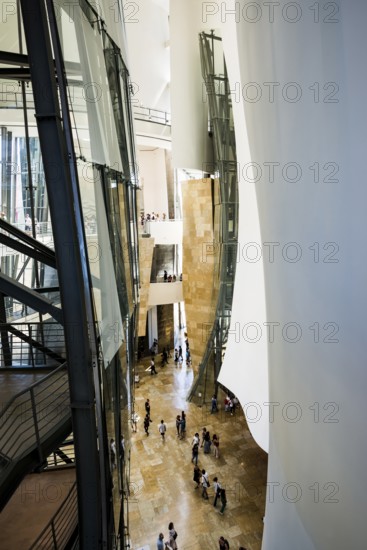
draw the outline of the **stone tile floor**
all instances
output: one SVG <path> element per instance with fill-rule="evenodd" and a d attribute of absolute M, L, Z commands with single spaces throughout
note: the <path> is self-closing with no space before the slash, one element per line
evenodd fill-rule
<path fill-rule="evenodd" d="M 148 548 L 155 550 L 159 532 L 163 532 L 167 540 L 169 522 L 173 521 L 178 534 L 177 542 L 179 550 L 219 549 L 218 538 L 222 535 L 229 540 L 231 550 L 243 546 L 248 550 L 261 550 L 267 469 L 267 454 L 259 448 L 251 436 L 242 411 L 237 411 L 234 416 L 224 412 L 222 406 L 224 394 L 219 395 L 220 411 L 212 416 L 209 407 L 200 408 L 185 399 L 193 378 L 192 368 L 175 367 L 172 358 L 168 366 L 157 368 L 158 374 L 152 376 L 144 370 L 149 362 L 147 358 L 139 367 L 140 383 L 136 390 L 135 408 L 139 415 L 138 432 L 132 435 L 131 454 L 131 494 L 129 502 L 129 531 L 133 550 Z M 191 459 L 191 442 L 195 431 L 201 432 L 204 425 L 212 434 L 217 433 L 220 438 L 220 456 L 217 460 L 212 453 L 205 455 L 201 447 L 199 455 L 199 466 L 207 470 L 211 484 L 208 501 L 202 498 L 200 489 L 195 489 Z M 223 516 L 219 514 L 220 506 L 213 508 L 213 479 L 215 475 L 226 489 L 228 502 Z M 183 409 L 187 415 L 187 437 L 183 440 L 178 439 L 174 419 Z M 150 398 L 152 423 L 149 437 L 145 434 L 143 424 L 145 413 L 144 405 L 146 398 Z M 167 424 L 166 441 L 161 440 L 158 428 L 161 418 Z"/>

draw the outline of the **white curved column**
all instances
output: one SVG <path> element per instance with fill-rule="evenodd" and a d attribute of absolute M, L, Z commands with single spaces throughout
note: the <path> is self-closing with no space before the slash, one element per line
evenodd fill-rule
<path fill-rule="evenodd" d="M 241 177 L 240 188 L 240 249 L 253 239 L 261 246 L 264 277 L 263 286 L 260 265 L 240 256 L 237 272 L 232 323 L 232 329 L 236 335 L 235 323 L 240 322 L 240 341 L 230 341 L 220 379 L 240 395 L 243 406 L 257 394 L 262 414 L 261 422 L 248 424 L 256 440 L 266 448 L 265 415 L 269 425 L 269 454 L 268 489 L 263 550 L 364 548 L 366 496 L 365 475 L 367 401 L 365 395 L 367 379 L 365 326 L 367 265 L 365 254 L 367 188 L 365 184 L 366 123 L 367 119 L 365 94 L 367 79 L 364 58 L 367 47 L 365 28 L 367 5 L 360 0 L 338 2 L 339 12 L 333 15 L 329 6 L 320 1 L 317 23 L 316 5 L 291 3 L 301 9 L 299 21 L 289 22 L 298 15 L 294 10 L 282 12 L 285 2 L 275 9 L 273 22 L 269 22 L 269 7 L 261 1 L 262 17 L 251 25 L 242 15 L 237 23 L 229 16 L 224 23 L 223 35 L 234 96 L 234 108 Z M 263 328 L 260 341 L 249 344 L 254 332 L 244 338 L 241 330 L 249 321 Z M 255 183 L 243 175 L 244 165 L 250 160 L 261 167 L 260 177 Z M 269 401 L 273 403 L 273 416 L 269 423 L 269 406 L 264 405 L 266 376 L 264 369 L 267 352 L 269 373 Z M 263 322 L 274 322 L 274 335 L 271 339 Z M 248 154 L 243 148 L 247 131 L 249 145 Z M 269 256 L 270 246 L 263 243 L 273 243 L 274 257 Z M 233 57 L 234 36 L 238 58 Z M 245 288 L 256 279 L 257 287 Z M 251 204 L 241 203 L 245 196 Z"/>

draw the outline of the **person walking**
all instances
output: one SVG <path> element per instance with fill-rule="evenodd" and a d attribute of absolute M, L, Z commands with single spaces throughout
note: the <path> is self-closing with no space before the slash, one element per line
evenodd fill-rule
<path fill-rule="evenodd" d="M 157 550 L 165 550 L 164 536 L 163 533 L 160 533 L 157 540 Z"/>
<path fill-rule="evenodd" d="M 200 467 L 196 464 L 194 468 L 193 479 L 196 483 L 195 489 L 199 488 L 200 484 L 201 476 L 201 471 Z"/>
<path fill-rule="evenodd" d="M 220 493 L 220 497 L 222 505 L 221 507 L 220 514 L 223 515 L 224 513 L 225 508 L 227 503 L 226 494 L 226 493 L 225 489 L 222 488 Z"/>
<path fill-rule="evenodd" d="M 158 428 L 162 438 L 162 441 L 165 441 L 165 438 L 166 426 L 163 419 L 162 419 L 160 424 Z"/>
<path fill-rule="evenodd" d="M 144 419 L 144 427 L 146 435 L 149 435 L 149 424 L 153 421 L 150 418 L 150 417 L 147 413 Z"/>
<path fill-rule="evenodd" d="M 155 368 L 155 362 L 153 358 L 152 358 L 150 362 L 150 371 L 151 375 L 156 374 L 157 374 L 157 372 Z"/>
<path fill-rule="evenodd" d="M 192 447 L 196 442 L 199 446 L 200 442 L 199 433 L 196 432 L 194 435 L 192 442 Z"/>
<path fill-rule="evenodd" d="M 213 478 L 214 484 L 214 496 L 215 494 L 213 506 L 216 507 L 217 501 L 220 496 L 221 490 L 221 485 L 219 482 L 217 477 L 215 477 Z"/>
<path fill-rule="evenodd" d="M 181 414 L 180 429 L 180 438 L 183 439 L 186 435 L 186 415 L 184 411 L 183 410 Z"/>
<path fill-rule="evenodd" d="M 221 536 L 218 541 L 219 543 L 219 550 L 229 550 L 229 544 L 227 540 L 222 536 Z"/>
<path fill-rule="evenodd" d="M 168 364 L 168 353 L 165 347 L 164 348 L 162 354 L 162 362 L 161 366 L 163 367 L 163 366 Z"/>
<path fill-rule="evenodd" d="M 212 414 L 216 412 L 218 412 L 217 401 L 217 399 L 215 395 L 213 395 L 211 402 L 211 413 L 209 414 Z"/>
<path fill-rule="evenodd" d="M 177 437 L 181 436 L 180 435 L 181 419 L 180 415 L 177 415 L 176 418 L 176 423 Z"/>
<path fill-rule="evenodd" d="M 173 522 L 170 522 L 168 526 L 169 534 L 168 532 L 169 540 L 169 545 L 172 549 L 173 550 L 178 550 L 177 542 L 176 542 L 178 535 L 174 527 L 174 526 Z"/>
<path fill-rule="evenodd" d="M 210 487 L 209 478 L 208 480 L 208 475 L 205 470 L 206 469 L 202 469 L 202 477 L 201 481 L 202 485 L 202 497 L 207 500 L 209 497 L 208 498 L 207 488 Z"/>
<path fill-rule="evenodd" d="M 212 442 L 213 444 L 214 452 L 214 456 L 215 458 L 219 458 L 219 437 L 215 434 L 213 434 Z"/>
<path fill-rule="evenodd" d="M 194 443 L 192 447 L 192 458 L 191 462 L 193 462 L 196 466 L 198 462 L 199 447 L 198 443 Z"/>
<path fill-rule="evenodd" d="M 137 426 L 138 420 L 139 418 L 137 413 L 135 412 L 133 412 L 131 418 L 131 424 L 132 430 L 135 434 L 137 431 Z"/>
<path fill-rule="evenodd" d="M 150 401 L 148 398 L 145 403 L 145 409 L 146 413 L 150 418 L 150 409 L 151 411 Z"/>
<path fill-rule="evenodd" d="M 203 427 L 202 432 L 202 436 L 201 447 L 203 447 L 205 441 L 205 437 L 206 433 L 207 432 L 206 427 Z"/>
<path fill-rule="evenodd" d="M 208 431 L 206 431 L 204 441 L 204 454 L 209 454 L 210 452 L 211 445 L 210 432 Z"/>

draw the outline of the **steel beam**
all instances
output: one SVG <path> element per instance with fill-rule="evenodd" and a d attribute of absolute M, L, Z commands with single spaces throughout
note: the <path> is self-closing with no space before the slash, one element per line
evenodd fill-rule
<path fill-rule="evenodd" d="M 0 233 L 0 242 L 6 246 L 20 253 L 30 257 L 55 269 L 56 269 L 56 260 L 54 255 L 48 253 L 52 251 L 49 251 L 45 254 L 32 247 L 29 246 L 3 233 Z"/>
<path fill-rule="evenodd" d="M 12 367 L 12 352 L 9 340 L 9 336 L 6 327 L 4 327 L 3 323 L 6 323 L 6 316 L 5 299 L 4 295 L 0 291 L 0 332 L 3 357 L 5 367 Z"/>
<path fill-rule="evenodd" d="M 16 281 L 4 273 L 0 273 L 0 292 L 5 295 L 10 296 L 22 303 L 41 313 L 49 314 L 62 325 L 63 323 L 63 314 L 62 310 L 54 306 L 52 302 L 37 292 Z"/>
<path fill-rule="evenodd" d="M 28 67 L 28 56 L 24 54 L 14 53 L 15 52 L 4 51 L 0 50 L 0 63 L 8 65 L 12 65 L 19 66 Z"/>
<path fill-rule="evenodd" d="M 71 166 L 75 161 L 68 152 L 60 111 L 49 32 L 48 19 L 44 3 L 40 0 L 20 0 L 30 68 L 37 124 L 50 209 L 57 262 L 67 350 L 73 429 L 75 445 L 78 494 L 79 537 L 81 550 L 98 550 L 103 547 L 101 543 L 101 501 L 99 467 L 94 399 L 90 342 L 86 311 L 88 306 L 86 299 L 89 282 L 85 275 L 88 271 L 86 242 L 83 234 L 78 233 L 78 228 L 83 227 L 79 197 L 75 194 L 78 190 L 77 181 L 73 181 Z M 65 259 L 65 242 L 68 246 L 68 255 Z"/>
<path fill-rule="evenodd" d="M 46 256 L 48 256 L 55 261 L 55 252 L 51 249 L 39 241 L 35 239 L 23 231 L 4 220 L 0 219 L 0 228 L 3 232 L 0 232 L 0 242 L 2 242 L 4 232 L 8 234 L 12 235 L 21 241 L 27 244 L 33 248 Z"/>
<path fill-rule="evenodd" d="M 23 341 L 27 343 L 34 348 L 48 356 L 61 364 L 65 363 L 66 359 L 54 351 L 39 342 L 28 336 L 23 332 L 12 325 L 12 324 L 7 323 L 3 325 L 0 323 L 0 331 L 2 332 L 5 328 L 7 332 L 8 332 L 16 336 Z"/>

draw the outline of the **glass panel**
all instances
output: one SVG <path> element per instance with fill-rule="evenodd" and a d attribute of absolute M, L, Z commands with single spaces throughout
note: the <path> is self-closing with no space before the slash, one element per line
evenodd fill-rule
<path fill-rule="evenodd" d="M 121 171 L 122 165 L 119 149 L 116 129 L 110 95 L 102 42 L 102 37 L 97 24 L 92 27 L 79 6 L 75 6 L 70 12 L 70 2 L 58 2 L 62 9 L 58 22 L 72 107 L 73 112 L 72 119 L 74 123 L 78 148 L 81 156 L 90 161 Z"/>
<path fill-rule="evenodd" d="M 106 215 L 105 204 L 102 191 L 102 184 L 97 170 L 86 170 L 87 165 L 79 162 L 78 169 L 79 183 L 84 217 L 88 251 L 88 256 L 91 273 L 96 315 L 99 324 L 104 362 L 106 368 L 118 350 L 122 342 L 123 336 L 122 322 L 116 283 L 115 273 Z"/>

